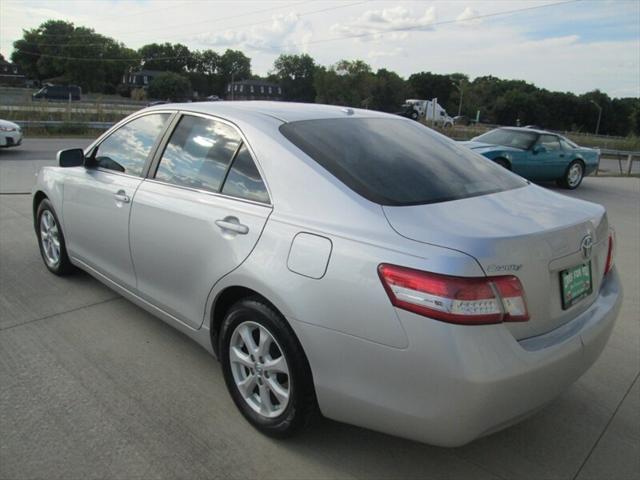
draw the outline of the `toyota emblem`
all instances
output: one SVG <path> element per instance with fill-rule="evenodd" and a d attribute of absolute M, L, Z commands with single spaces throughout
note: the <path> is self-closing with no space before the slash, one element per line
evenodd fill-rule
<path fill-rule="evenodd" d="M 580 247 L 582 254 L 582 255 L 585 260 L 590 258 L 593 245 L 593 240 L 592 236 L 589 234 L 582 239 Z"/>

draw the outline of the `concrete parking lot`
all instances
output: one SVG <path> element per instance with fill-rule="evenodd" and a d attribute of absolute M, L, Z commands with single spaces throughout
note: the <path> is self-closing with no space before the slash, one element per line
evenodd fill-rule
<path fill-rule="evenodd" d="M 21 148 L 0 151 L 0 479 L 45 478 L 310 478 L 597 479 L 604 478 L 631 479 L 640 477 L 640 215 L 640 178 L 587 178 L 579 190 L 566 194 L 604 204 L 618 233 L 617 265 L 626 290 L 623 308 L 609 344 L 593 368 L 549 406 L 525 422 L 457 449 L 441 449 L 325 420 L 293 440 L 277 441 L 260 435 L 240 416 L 228 395 L 218 362 L 186 337 L 82 273 L 68 278 L 54 277 L 42 264 L 32 226 L 30 190 L 38 167 L 51 163 L 58 148 L 87 145 L 87 139 L 27 140 Z"/>

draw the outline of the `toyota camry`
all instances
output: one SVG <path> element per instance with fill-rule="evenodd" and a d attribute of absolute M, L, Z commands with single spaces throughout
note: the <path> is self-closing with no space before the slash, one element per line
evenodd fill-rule
<path fill-rule="evenodd" d="M 590 368 L 606 344 L 623 299 L 614 261 L 615 241 L 604 207 L 561 195 L 535 185 L 478 154 L 411 120 L 377 112 L 332 106 L 260 102 L 215 102 L 161 105 L 144 109 L 121 121 L 84 150 L 72 149 L 58 152 L 59 166 L 41 168 L 33 194 L 34 225 L 45 266 L 56 275 L 68 275 L 81 268 L 146 310 L 184 332 L 218 358 L 231 397 L 243 416 L 261 432 L 279 437 L 293 434 L 318 413 L 333 419 L 437 445 L 456 446 L 516 423 L 552 400 Z"/>

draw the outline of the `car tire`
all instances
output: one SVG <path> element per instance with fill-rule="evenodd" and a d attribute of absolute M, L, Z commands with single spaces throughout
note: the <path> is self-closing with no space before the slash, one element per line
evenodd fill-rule
<path fill-rule="evenodd" d="M 504 168 L 508 170 L 511 170 L 510 164 L 509 164 L 508 160 L 507 160 L 503 158 L 498 158 L 494 160 L 495 163 Z"/>
<path fill-rule="evenodd" d="M 562 187 L 566 189 L 573 190 L 579 187 L 584 177 L 584 164 L 579 160 L 575 160 L 570 163 L 561 179 L 559 179 L 557 183 Z"/>
<path fill-rule="evenodd" d="M 303 350 L 292 330 L 280 313 L 275 308 L 259 297 L 251 297 L 239 301 L 227 311 L 221 327 L 219 350 L 225 382 L 235 404 L 245 418 L 257 429 L 264 434 L 278 438 L 288 437 L 307 426 L 318 411 L 311 371 Z"/>
<path fill-rule="evenodd" d="M 410 117 L 412 120 L 416 120 L 417 121 L 419 117 L 419 114 L 415 110 L 411 112 Z"/>
<path fill-rule="evenodd" d="M 53 273 L 60 276 L 68 275 L 74 272 L 76 269 L 71 262 L 67 253 L 65 240 L 61 225 L 56 213 L 51 203 L 48 199 L 44 199 L 39 203 L 36 213 L 36 232 L 41 255 L 46 267 Z"/>

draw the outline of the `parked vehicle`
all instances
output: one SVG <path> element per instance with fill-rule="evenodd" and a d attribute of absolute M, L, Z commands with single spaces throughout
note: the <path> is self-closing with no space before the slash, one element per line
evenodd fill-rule
<path fill-rule="evenodd" d="M 452 118 L 447 114 L 446 110 L 437 103 L 437 99 L 427 100 L 409 99 L 402 105 L 406 116 L 414 120 L 418 120 L 419 118 L 423 118 L 439 126 L 446 127 L 451 127 L 454 123 Z"/>
<path fill-rule="evenodd" d="M 614 238 L 603 207 L 540 188 L 416 122 L 379 112 L 331 106 L 249 101 L 175 104 L 143 109 L 119 123 L 86 148 L 58 152 L 60 167 L 43 167 L 38 175 L 33 198 L 34 224 L 44 264 L 53 274 L 70 274 L 77 266 L 191 337 L 220 359 L 226 384 L 237 407 L 251 424 L 268 435 L 288 436 L 304 425 L 317 409 L 326 417 L 438 445 L 457 446 L 516 422 L 553 399 L 589 368 L 604 348 L 621 305 L 622 292 L 614 261 Z"/>
<path fill-rule="evenodd" d="M 5 120 L 0 119 L 0 147 L 11 147 L 20 145 L 22 141 L 23 135 L 20 126 L 12 122 Z"/>
<path fill-rule="evenodd" d="M 570 140 L 560 135 L 542 130 L 538 130 L 530 127 L 505 127 L 492 130 L 469 141 L 462 144 L 502 166 L 528 179 L 535 181 L 548 181 L 555 180 L 559 186 L 569 189 L 575 189 L 580 185 L 584 177 L 596 171 L 599 165 L 600 157 L 599 150 L 579 146 Z"/>
<path fill-rule="evenodd" d="M 60 100 L 68 100 L 77 101 L 81 99 L 81 89 L 79 86 L 71 85 L 68 86 L 60 85 L 45 84 L 38 92 L 32 94 L 32 99 L 37 100 L 37 99 Z"/>

